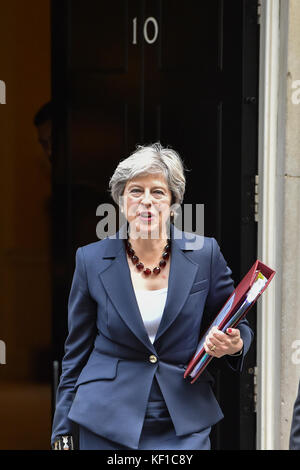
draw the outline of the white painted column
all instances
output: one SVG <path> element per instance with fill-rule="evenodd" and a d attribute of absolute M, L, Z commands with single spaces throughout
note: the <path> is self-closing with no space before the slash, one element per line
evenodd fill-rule
<path fill-rule="evenodd" d="M 278 223 L 278 214 L 276 210 L 276 170 L 277 136 L 278 96 L 279 85 L 278 81 L 279 67 L 279 0 L 268 0 L 262 1 L 261 18 L 260 63 L 259 130 L 259 211 L 258 234 L 258 255 L 259 259 L 277 271 L 276 246 L 280 235 L 275 229 Z M 257 411 L 257 449 L 273 449 L 277 447 L 278 441 L 278 431 L 275 424 L 275 418 L 279 411 L 279 380 L 278 371 L 280 371 L 280 313 L 276 299 L 280 282 L 278 272 L 271 284 L 258 302 L 257 333 L 258 356 Z"/>
<path fill-rule="evenodd" d="M 259 153 L 260 196 L 259 207 L 258 242 L 258 255 L 261 260 L 275 269 L 277 273 L 272 283 L 259 302 L 258 309 L 258 382 L 257 449 L 288 449 L 292 410 L 297 390 L 300 373 L 297 361 L 297 340 L 300 340 L 300 134 L 300 106 L 292 103 L 292 82 L 300 78 L 300 2 L 296 0 L 262 0 L 260 67 Z"/>
<path fill-rule="evenodd" d="M 286 106 L 285 113 L 286 127 L 284 153 L 285 158 L 279 176 L 284 182 L 283 242 L 282 247 L 282 293 L 281 316 L 282 322 L 281 333 L 282 337 L 281 346 L 281 377 L 280 386 L 281 396 L 280 419 L 280 449 L 288 449 L 292 413 L 300 376 L 300 4 L 299 0 L 290 0 L 288 12 L 288 30 L 287 67 L 281 76 L 285 83 L 286 91 Z"/>

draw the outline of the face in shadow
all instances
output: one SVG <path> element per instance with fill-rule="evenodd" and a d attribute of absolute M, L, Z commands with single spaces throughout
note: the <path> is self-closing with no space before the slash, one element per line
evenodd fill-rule
<path fill-rule="evenodd" d="M 52 145 L 52 140 L 51 136 L 52 130 L 52 124 L 51 120 L 47 120 L 37 126 L 37 130 L 39 143 L 40 143 L 46 156 L 49 160 L 51 163 Z"/>

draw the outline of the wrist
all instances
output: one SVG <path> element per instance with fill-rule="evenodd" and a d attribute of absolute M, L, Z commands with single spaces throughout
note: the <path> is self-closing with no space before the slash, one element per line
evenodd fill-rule
<path fill-rule="evenodd" d="M 234 356 L 239 356 L 243 354 L 244 346 L 242 345 L 241 349 L 236 352 L 237 353 L 229 354 L 229 356 L 236 357 Z"/>

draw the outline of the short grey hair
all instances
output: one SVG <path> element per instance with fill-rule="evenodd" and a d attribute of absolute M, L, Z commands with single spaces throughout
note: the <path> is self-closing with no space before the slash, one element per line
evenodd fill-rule
<path fill-rule="evenodd" d="M 109 182 L 109 186 L 112 198 L 117 205 L 119 205 L 119 199 L 123 194 L 127 182 L 132 179 L 142 175 L 151 174 L 163 173 L 167 182 L 170 191 L 172 195 L 172 199 L 171 204 L 181 204 L 184 196 L 186 182 L 184 173 L 185 169 L 182 159 L 177 152 L 170 148 L 163 148 L 159 142 L 145 146 L 138 145 L 136 150 L 128 157 L 123 160 L 121 160 Z"/>

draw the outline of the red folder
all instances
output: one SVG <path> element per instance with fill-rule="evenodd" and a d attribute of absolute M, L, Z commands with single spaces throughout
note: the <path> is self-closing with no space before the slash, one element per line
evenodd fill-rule
<path fill-rule="evenodd" d="M 203 345 L 208 332 L 213 326 L 217 326 L 220 331 L 226 332 L 226 329 L 230 327 L 236 327 L 255 303 L 259 297 L 265 290 L 270 283 L 275 274 L 275 271 L 258 260 L 257 260 L 228 299 L 205 333 L 201 338 L 196 351 L 190 361 L 184 374 L 184 378 L 189 376 L 192 380 L 191 383 L 194 383 L 201 374 L 213 357 L 206 353 Z"/>

